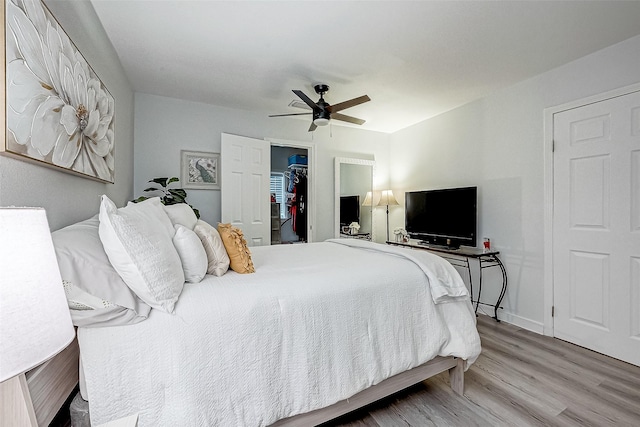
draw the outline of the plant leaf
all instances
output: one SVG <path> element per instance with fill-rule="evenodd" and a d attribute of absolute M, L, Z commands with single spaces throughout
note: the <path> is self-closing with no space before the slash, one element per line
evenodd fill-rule
<path fill-rule="evenodd" d="M 167 187 L 169 178 L 163 177 L 159 178 L 155 178 L 147 182 L 154 182 L 160 185 L 164 188 L 166 188 Z"/>
<path fill-rule="evenodd" d="M 186 191 L 182 189 L 169 189 L 168 192 L 175 198 L 180 199 L 183 201 L 186 199 L 187 195 Z"/>
<path fill-rule="evenodd" d="M 141 196 L 139 197 L 134 200 L 131 201 L 134 203 L 138 203 L 148 199 L 149 198 L 145 196 Z"/>
<path fill-rule="evenodd" d="M 179 178 L 175 177 L 173 177 L 169 179 L 166 185 L 168 186 L 170 184 L 174 182 L 179 182 Z"/>
<path fill-rule="evenodd" d="M 156 191 L 161 191 L 163 190 L 154 187 L 150 187 L 148 188 L 142 191 L 145 191 L 143 192 Z"/>

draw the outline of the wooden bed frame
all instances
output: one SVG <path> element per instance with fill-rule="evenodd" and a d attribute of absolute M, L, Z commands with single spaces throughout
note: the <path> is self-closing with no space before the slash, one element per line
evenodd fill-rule
<path fill-rule="evenodd" d="M 347 399 L 338 402 L 330 406 L 277 421 L 272 427 L 287 427 L 316 425 L 333 419 L 369 404 L 427 379 L 448 370 L 452 389 L 459 395 L 463 395 L 464 383 L 464 360 L 459 358 L 438 356 L 427 363 L 389 378 Z M 79 353 L 77 341 L 75 340 L 65 350 L 44 364 L 27 373 L 27 383 L 37 421 L 38 426 L 48 426 L 51 421 L 68 398 L 78 382 L 79 374 Z"/>

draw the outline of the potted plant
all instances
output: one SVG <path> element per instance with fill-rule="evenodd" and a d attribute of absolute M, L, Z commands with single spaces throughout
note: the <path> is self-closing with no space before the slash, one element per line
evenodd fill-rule
<path fill-rule="evenodd" d="M 146 200 L 152 197 L 159 196 L 163 205 L 171 205 L 181 203 L 186 203 L 187 194 L 185 190 L 181 188 L 169 188 L 170 184 L 175 182 L 179 182 L 179 178 L 175 177 L 168 178 L 164 177 L 159 178 L 155 178 L 149 181 L 151 183 L 157 184 L 157 186 L 147 188 L 143 191 L 146 193 L 150 193 L 150 195 L 144 195 L 137 198 L 132 202 L 137 203 Z M 197 218 L 200 218 L 199 210 L 190 205 L 189 205 L 193 210 Z"/>

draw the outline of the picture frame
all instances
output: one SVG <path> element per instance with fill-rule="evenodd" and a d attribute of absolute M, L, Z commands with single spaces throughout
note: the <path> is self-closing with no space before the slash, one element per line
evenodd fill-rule
<path fill-rule="evenodd" d="M 217 190 L 221 190 L 220 173 L 220 153 L 205 152 L 199 151 L 181 150 L 181 177 L 182 187 L 186 189 L 194 189 Z"/>
<path fill-rule="evenodd" d="M 5 94 L 0 114 L 5 125 L 5 137 L 0 143 L 0 154 L 106 183 L 115 183 L 115 99 L 51 12 L 41 0 L 4 0 L 0 2 L 4 10 L 3 21 L 4 67 L 1 79 Z"/>

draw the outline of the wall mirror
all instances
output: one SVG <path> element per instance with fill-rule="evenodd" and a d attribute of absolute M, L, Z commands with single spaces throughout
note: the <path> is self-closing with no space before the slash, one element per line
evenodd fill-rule
<path fill-rule="evenodd" d="M 373 221 L 371 197 L 373 188 L 373 180 L 376 161 L 360 159 L 335 157 L 335 198 L 334 229 L 336 238 L 351 235 L 355 237 L 373 240 L 372 232 L 374 228 Z M 355 232 L 347 226 L 356 221 L 360 226 L 355 235 L 351 233 Z"/>

